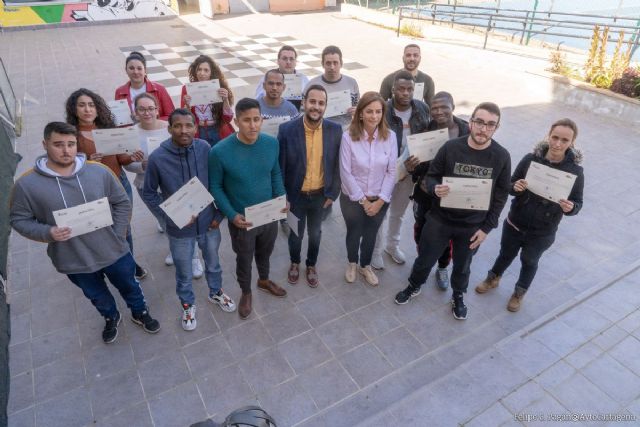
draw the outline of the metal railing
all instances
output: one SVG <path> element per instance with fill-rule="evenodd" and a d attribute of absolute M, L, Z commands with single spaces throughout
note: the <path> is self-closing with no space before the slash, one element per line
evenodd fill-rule
<path fill-rule="evenodd" d="M 633 44 L 632 53 L 636 50 L 640 41 L 640 20 L 636 17 L 610 16 L 591 14 L 512 9 L 505 9 L 494 7 L 468 6 L 457 4 L 430 3 L 424 6 L 402 6 L 398 8 L 398 21 L 397 34 L 400 34 L 403 19 L 421 20 L 468 27 L 484 29 L 485 37 L 483 48 L 486 48 L 488 37 L 492 31 L 502 32 L 511 36 L 512 41 L 519 37 L 519 44 L 528 44 L 533 37 L 539 36 L 552 37 L 559 46 L 569 39 L 591 40 L 594 26 L 609 27 L 609 34 L 608 43 L 614 44 L 618 42 L 618 33 L 624 32 L 623 42 Z"/>

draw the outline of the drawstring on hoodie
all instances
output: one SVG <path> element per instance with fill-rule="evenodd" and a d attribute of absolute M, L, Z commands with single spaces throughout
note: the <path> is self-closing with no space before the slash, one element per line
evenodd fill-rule
<path fill-rule="evenodd" d="M 59 188 L 59 191 L 61 195 L 65 208 L 68 208 L 68 206 L 61 187 L 59 177 L 55 177 Z M 81 183 L 79 179 L 78 175 L 75 175 L 77 181 L 79 185 L 85 203 L 87 203 L 87 200 Z"/>

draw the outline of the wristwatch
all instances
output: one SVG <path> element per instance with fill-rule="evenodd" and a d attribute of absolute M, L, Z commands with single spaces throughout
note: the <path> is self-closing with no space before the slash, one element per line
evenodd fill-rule
<path fill-rule="evenodd" d="M 365 204 L 364 203 L 367 199 L 368 198 L 364 197 L 357 202 L 361 205 Z"/>

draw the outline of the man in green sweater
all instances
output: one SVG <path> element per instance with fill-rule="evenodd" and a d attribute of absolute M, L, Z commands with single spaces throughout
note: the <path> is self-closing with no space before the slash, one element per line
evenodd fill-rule
<path fill-rule="evenodd" d="M 255 256 L 259 279 L 257 283 L 258 288 L 278 297 L 286 297 L 286 291 L 275 283 L 269 280 L 269 259 L 274 247 L 278 226 L 276 221 L 247 230 L 251 225 L 244 216 L 245 208 L 285 194 L 279 163 L 279 144 L 275 138 L 260 132 L 262 117 L 259 103 L 255 99 L 244 98 L 237 103 L 235 109 L 235 123 L 239 131 L 214 145 L 209 154 L 209 189 L 215 200 L 216 205 L 228 219 L 232 248 L 236 254 L 236 273 L 242 293 L 238 308 L 239 316 L 244 319 L 250 315 L 252 308 L 251 277 L 252 260 Z"/>

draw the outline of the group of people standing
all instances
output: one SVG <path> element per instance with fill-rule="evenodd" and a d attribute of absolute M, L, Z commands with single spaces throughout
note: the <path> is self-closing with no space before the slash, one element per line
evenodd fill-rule
<path fill-rule="evenodd" d="M 405 264 L 407 257 L 400 248 L 401 223 L 409 203 L 413 200 L 414 232 L 417 253 L 406 288 L 396 293 L 395 302 L 402 305 L 417 296 L 437 261 L 436 282 L 440 290 L 452 289 L 452 311 L 455 319 L 465 319 L 468 313 L 462 297 L 467 290 L 472 257 L 491 230 L 496 228 L 509 194 L 515 196 L 503 228 L 500 255 L 484 281 L 475 288 L 483 294 L 498 286 L 500 278 L 519 252 L 523 266 L 507 309 L 516 312 L 533 279 L 542 253 L 552 245 L 560 218 L 578 213 L 582 205 L 583 178 L 580 152 L 574 147 L 578 128 L 569 118 L 554 122 L 546 138 L 520 162 L 512 176 L 510 153 L 492 138 L 500 124 L 501 110 L 491 102 L 478 104 L 468 123 L 454 115 L 454 98 L 447 92 L 435 93 L 433 80 L 418 69 L 421 58 L 420 47 L 412 43 L 403 49 L 403 68 L 384 78 L 379 92 L 360 93 L 356 80 L 341 73 L 342 53 L 337 46 L 327 46 L 322 53 L 323 74 L 310 80 L 296 70 L 297 53 L 292 46 L 283 46 L 278 53 L 278 68 L 268 71 L 256 90 L 256 99 L 244 98 L 236 102 L 220 68 L 209 56 L 201 55 L 188 67 L 189 80 L 195 82 L 218 79 L 220 102 L 194 106 L 185 86 L 177 110 L 165 88 L 147 78 L 145 57 L 133 51 L 124 62 L 129 81 L 115 91 L 115 100 L 127 99 L 140 141 L 140 149 L 130 154 L 104 155 L 97 148 L 90 131 L 116 127 L 106 100 L 86 88 L 73 92 L 66 103 L 66 122 L 52 122 L 45 126 L 43 144 L 46 154 L 37 158 L 34 167 L 16 181 L 11 198 L 11 225 L 27 238 L 48 243 L 48 253 L 56 269 L 77 285 L 105 319 L 103 342 L 114 342 L 121 316 L 105 281 L 105 275 L 122 296 L 132 313 L 131 320 L 152 334 L 161 328 L 150 314 L 139 283 L 148 272 L 135 261 L 131 235 L 132 189 L 125 170 L 135 174 L 133 186 L 157 221 L 158 231 L 167 233 L 170 252 L 164 263 L 174 266 L 182 329 L 193 330 L 197 325 L 193 280 L 204 276 L 208 286 L 208 300 L 226 312 L 237 311 L 243 320 L 252 313 L 252 265 L 254 258 L 258 272 L 257 289 L 279 298 L 287 297 L 287 290 L 270 279 L 270 259 L 278 232 L 278 221 L 254 227 L 245 217 L 245 208 L 286 195 L 286 208 L 298 219 L 297 228 L 288 233 L 290 264 L 286 279 L 291 286 L 300 282 L 303 232 L 309 234 L 303 280 L 313 289 L 322 281 L 316 267 L 320 248 L 322 223 L 338 199 L 346 227 L 347 264 L 344 281 L 354 283 L 359 274 L 370 287 L 380 285 L 375 271 L 384 268 L 383 249 L 396 264 Z M 104 198 L 108 200 L 114 225 L 75 237 L 72 227 L 57 227 L 53 212 Z M 531 161 L 578 175 L 569 199 L 552 202 L 528 190 L 525 177 Z M 195 177 L 215 200 L 183 227 L 178 227 L 159 205 Z M 452 209 L 439 204 L 451 191 L 442 181 L 446 176 L 489 179 L 492 190 L 488 209 Z M 222 240 L 220 226 L 226 216 L 236 263 L 236 276 L 242 292 L 238 304 L 223 291 L 219 249 Z M 408 152 L 407 136 L 445 128 L 449 138 L 431 162 L 422 162 Z M 337 116 L 324 118 L 331 93 L 348 90 L 352 106 Z M 285 116 L 275 137 L 261 132 L 262 121 Z M 284 98 L 286 81 L 300 82 L 301 88 Z M 382 223 L 389 216 L 386 237 Z M 454 261 L 450 280 L 448 264 Z M 152 148 L 152 140 L 163 141 Z"/>

